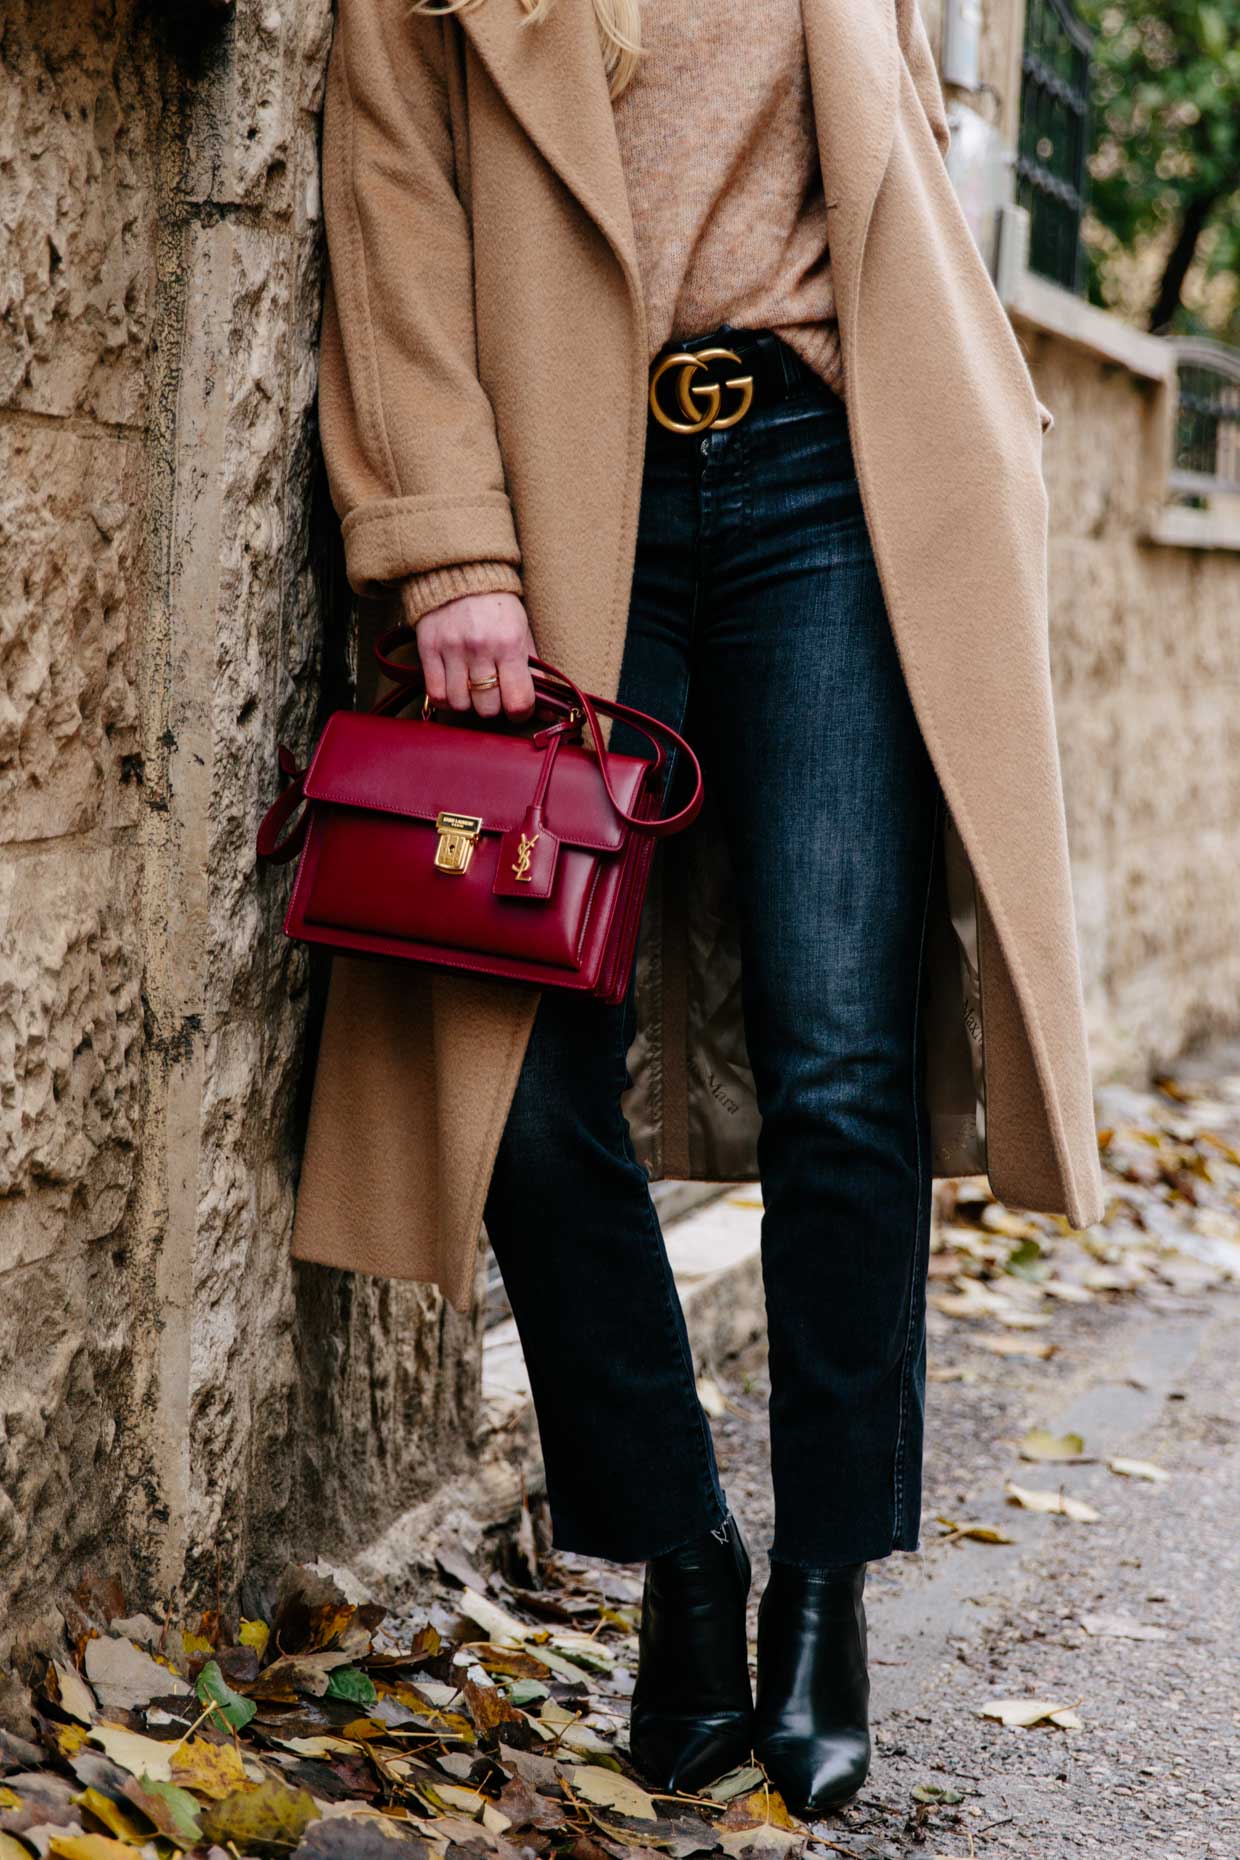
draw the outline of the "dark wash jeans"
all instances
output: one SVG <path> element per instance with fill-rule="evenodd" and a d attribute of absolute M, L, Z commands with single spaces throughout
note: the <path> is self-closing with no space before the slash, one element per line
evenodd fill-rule
<path fill-rule="evenodd" d="M 845 404 L 780 344 L 784 371 L 801 385 L 787 401 L 754 407 L 736 427 L 687 438 L 650 423 L 621 697 L 678 725 L 692 684 L 707 771 L 735 867 L 746 1035 L 761 1111 L 762 1259 L 769 1333 L 775 1560 L 818 1568 L 917 1548 L 920 1512 L 930 1171 L 919 1012 L 926 919 L 940 796 L 898 665 L 855 480 Z M 634 1012 L 545 990 L 494 1172 L 485 1217 L 523 1343 L 536 1405 L 556 1545 L 620 1561 L 643 1560 L 686 1542 L 718 1523 L 726 1507 L 661 1232 L 621 1108 Z"/>

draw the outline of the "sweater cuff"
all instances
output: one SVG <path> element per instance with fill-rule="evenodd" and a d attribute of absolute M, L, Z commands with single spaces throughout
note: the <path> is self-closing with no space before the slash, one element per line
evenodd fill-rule
<path fill-rule="evenodd" d="M 400 583 L 402 613 L 406 624 L 413 625 L 426 613 L 448 601 L 470 595 L 494 592 L 508 592 L 520 596 L 523 590 L 520 573 L 507 562 L 479 561 L 451 565 L 409 576 Z"/>

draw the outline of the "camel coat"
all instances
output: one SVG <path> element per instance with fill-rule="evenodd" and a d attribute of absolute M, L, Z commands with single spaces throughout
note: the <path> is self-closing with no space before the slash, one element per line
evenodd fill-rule
<path fill-rule="evenodd" d="M 413 573 L 481 561 L 519 565 L 538 650 L 598 694 L 615 695 L 627 622 L 646 428 L 647 340 L 632 226 L 590 0 L 557 0 L 545 21 L 525 26 L 519 0 L 490 0 L 455 16 L 409 17 L 406 0 L 340 0 L 324 123 L 323 180 L 331 270 L 321 348 L 320 429 L 353 588 L 380 597 Z M 1043 429 L 1051 423 L 953 192 L 943 160 L 948 138 L 940 87 L 916 0 L 803 0 L 852 435 L 861 494 L 900 660 L 949 813 L 930 936 L 928 1092 L 938 1173 L 987 1169 L 997 1195 L 1086 1224 L 1100 1216 L 1101 1195 L 1048 660 Z M 328 996 L 292 1249 L 301 1260 L 436 1282 L 459 1309 L 472 1302 L 485 1194 L 537 1004 L 537 991 L 404 965 L 337 959 Z M 708 816 L 666 849 L 640 956 L 641 1020 L 627 1110 L 651 1175 L 736 1181 L 754 1175 L 757 1116 L 745 1052 L 726 859 Z"/>

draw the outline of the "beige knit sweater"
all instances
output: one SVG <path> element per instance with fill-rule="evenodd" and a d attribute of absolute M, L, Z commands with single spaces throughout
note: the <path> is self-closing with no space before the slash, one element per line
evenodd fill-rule
<path fill-rule="evenodd" d="M 665 343 L 709 331 L 720 323 L 775 330 L 840 396 L 844 387 L 827 237 L 827 220 L 799 0 L 642 0 L 642 65 L 615 103 L 615 123 L 634 227 L 652 357 Z M 402 586 L 407 620 L 459 595 L 500 590 L 521 593 L 520 572 L 505 563 L 477 562 L 417 575 Z"/>

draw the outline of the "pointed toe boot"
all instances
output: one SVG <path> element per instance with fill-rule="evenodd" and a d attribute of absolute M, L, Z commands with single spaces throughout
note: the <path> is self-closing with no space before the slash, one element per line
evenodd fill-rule
<path fill-rule="evenodd" d="M 694 1793 L 751 1757 L 753 1741 L 753 1711 L 747 1649 L 746 1610 L 750 1581 L 750 1556 L 735 1520 L 730 1514 L 716 1530 L 647 1563 L 639 1640 L 639 1662 L 631 1708 L 630 1749 L 634 1765 L 651 1786 L 672 1793 Z"/>
<path fill-rule="evenodd" d="M 871 1746 L 868 1717 L 869 1687 L 864 1593 L 865 1563 L 821 1573 L 773 1563 L 759 1611 L 755 1750 L 771 1781 L 794 1813 L 811 1819 L 843 1804 L 863 1786 L 869 1771 Z"/>

